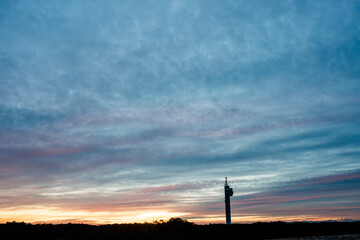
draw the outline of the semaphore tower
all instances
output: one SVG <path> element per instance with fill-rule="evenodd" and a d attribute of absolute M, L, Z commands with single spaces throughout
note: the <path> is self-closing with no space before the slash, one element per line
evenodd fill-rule
<path fill-rule="evenodd" d="M 230 197 L 233 196 L 233 189 L 229 186 L 227 181 L 227 177 L 225 177 L 225 183 L 224 187 L 225 193 L 225 204 L 226 220 L 226 224 L 231 224 L 231 218 L 230 201 Z"/>

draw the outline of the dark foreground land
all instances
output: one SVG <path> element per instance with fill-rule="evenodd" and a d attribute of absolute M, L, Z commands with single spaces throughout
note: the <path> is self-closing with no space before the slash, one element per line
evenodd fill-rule
<path fill-rule="evenodd" d="M 124 224 L 102 225 L 97 226 L 93 225 L 79 224 L 39 224 L 35 225 L 23 223 L 11 222 L 13 223 L 0 224 L 0 238 L 5 239 L 24 240 L 28 239 L 45 240 L 72 240 L 125 239 L 184 239 L 184 240 L 197 239 L 288 239 L 360 239 L 360 222 L 332 222 L 310 223 L 288 223 L 280 222 L 226 225 L 222 224 L 198 225 L 193 224 L 181 219 L 171 219 L 167 222 L 136 224 Z M 347 238 L 341 238 L 341 235 L 349 237 Z"/>

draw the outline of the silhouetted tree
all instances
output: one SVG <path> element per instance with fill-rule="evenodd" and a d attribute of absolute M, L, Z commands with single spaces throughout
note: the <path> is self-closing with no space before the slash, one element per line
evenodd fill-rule
<path fill-rule="evenodd" d="M 189 222 L 185 219 L 177 218 L 171 218 L 164 224 L 175 225 L 193 225 L 193 223 Z"/>

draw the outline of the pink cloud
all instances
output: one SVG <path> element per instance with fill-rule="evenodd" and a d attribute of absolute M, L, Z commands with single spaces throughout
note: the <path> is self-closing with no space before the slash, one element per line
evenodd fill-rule
<path fill-rule="evenodd" d="M 10 162 L 23 159 L 36 158 L 53 157 L 65 155 L 69 155 L 78 153 L 87 152 L 93 150 L 93 148 L 91 147 L 65 147 L 61 148 L 45 148 L 29 150 L 19 150 L 19 153 L 12 154 L 11 156 L 4 157 L 0 160 L 5 161 L 10 161 Z"/>
<path fill-rule="evenodd" d="M 360 173 L 356 172 L 357 173 L 348 173 L 336 175 L 333 175 L 321 177 L 310 179 L 309 181 L 305 181 L 298 184 L 296 185 L 299 186 L 304 186 L 315 185 L 332 183 L 342 181 L 348 181 L 358 179 L 360 179 Z"/>

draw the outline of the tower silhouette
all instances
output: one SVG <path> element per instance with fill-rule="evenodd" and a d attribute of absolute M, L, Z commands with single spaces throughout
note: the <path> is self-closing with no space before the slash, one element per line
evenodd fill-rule
<path fill-rule="evenodd" d="M 226 224 L 231 224 L 231 218 L 230 201 L 230 197 L 233 196 L 233 189 L 229 186 L 227 181 L 227 177 L 225 177 L 225 183 L 224 187 L 225 193 L 225 204 L 226 220 Z"/>

